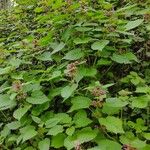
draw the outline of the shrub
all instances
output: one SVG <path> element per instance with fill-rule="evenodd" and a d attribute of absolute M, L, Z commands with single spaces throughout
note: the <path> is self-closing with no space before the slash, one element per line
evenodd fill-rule
<path fill-rule="evenodd" d="M 85 0 L 76 1 L 68 0 L 64 1 L 60 0 L 20 0 L 13 10 L 9 11 L 1 11 L 1 24 L 0 74 L 0 124 L 1 132 L 0 139 L 1 149 L 28 150 L 32 150 L 65 149 L 69 150 L 74 149 L 79 150 L 83 149 L 94 150 L 121 150 L 121 148 L 128 150 L 146 150 L 150 149 L 149 143 L 150 141 L 150 122 L 149 117 L 150 109 L 149 105 L 150 99 L 150 64 L 149 62 L 150 54 L 149 50 L 150 46 L 149 34 L 150 28 L 149 20 L 150 22 L 149 2 L 145 0 L 125 0 L 99 0 L 95 1 Z"/>

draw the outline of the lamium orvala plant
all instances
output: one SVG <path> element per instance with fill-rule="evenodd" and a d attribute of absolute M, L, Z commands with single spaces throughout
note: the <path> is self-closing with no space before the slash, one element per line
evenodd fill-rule
<path fill-rule="evenodd" d="M 150 150 L 150 60 L 150 41 L 149 37 L 150 31 L 150 2 L 147 0 L 50 0 L 16 0 L 16 5 L 12 8 L 8 10 L 1 10 L 0 24 L 0 129 L 0 150 L 7 150 L 90 150 Z"/>

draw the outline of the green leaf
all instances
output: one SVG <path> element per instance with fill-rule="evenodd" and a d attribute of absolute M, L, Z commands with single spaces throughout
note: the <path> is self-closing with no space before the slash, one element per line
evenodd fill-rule
<path fill-rule="evenodd" d="M 136 148 L 139 149 L 144 148 L 146 145 L 146 141 L 139 140 L 137 137 L 136 138 L 132 132 L 126 132 L 126 134 L 120 136 L 120 142 L 123 144 L 131 145 L 131 146 Z"/>
<path fill-rule="evenodd" d="M 131 98 L 132 103 L 132 107 L 140 108 L 144 108 L 148 106 L 148 102 L 150 101 L 150 97 L 146 96 L 138 96 L 140 97 L 135 97 Z"/>
<path fill-rule="evenodd" d="M 72 136 L 68 136 L 64 141 L 64 146 L 68 149 L 66 150 L 71 150 L 73 148 L 78 144 L 80 144 L 91 141 L 97 136 L 97 131 L 95 130 L 93 130 L 89 127 L 85 128 L 84 128 L 78 131 Z"/>
<path fill-rule="evenodd" d="M 105 118 L 100 118 L 99 120 L 100 124 L 106 126 L 106 129 L 116 134 L 119 133 L 124 133 L 124 131 L 122 127 L 122 120 L 121 120 L 118 118 L 111 116 L 109 116 Z"/>
<path fill-rule="evenodd" d="M 8 74 L 10 72 L 12 68 L 10 67 L 6 67 L 4 68 L 0 68 L 0 75 Z"/>
<path fill-rule="evenodd" d="M 35 84 L 32 83 L 30 84 L 24 85 L 23 87 L 23 91 L 26 92 L 37 91 L 41 90 L 42 86 L 41 87 L 39 83 L 33 83 Z"/>
<path fill-rule="evenodd" d="M 135 92 L 138 93 L 149 93 L 150 91 L 150 87 L 146 86 L 142 87 L 142 86 L 138 87 L 137 87 Z"/>
<path fill-rule="evenodd" d="M 72 120 L 72 119 L 68 114 L 64 113 L 57 113 L 59 114 L 55 114 L 54 117 L 54 118 L 61 119 L 60 122 L 62 124 L 70 124 Z"/>
<path fill-rule="evenodd" d="M 81 110 L 77 112 L 74 117 L 73 120 L 75 124 L 76 129 L 77 128 L 84 127 L 90 124 L 91 123 L 93 122 L 88 118 L 87 117 L 86 111 L 82 110 Z"/>
<path fill-rule="evenodd" d="M 68 138 L 65 138 L 64 142 L 64 146 L 65 146 L 67 150 L 70 150 L 75 147 L 75 141 L 74 137 L 70 136 L 66 137 Z"/>
<path fill-rule="evenodd" d="M 81 96 L 76 96 L 78 97 L 75 97 L 71 100 L 72 106 L 69 111 L 70 112 L 74 111 L 75 110 L 86 108 L 90 108 L 89 107 L 91 104 L 91 100 L 89 98 Z"/>
<path fill-rule="evenodd" d="M 72 136 L 75 131 L 75 127 L 73 126 L 69 128 L 67 128 L 66 133 L 67 135 Z"/>
<path fill-rule="evenodd" d="M 106 65 L 110 65 L 112 61 L 105 59 L 101 58 L 103 59 L 98 60 L 97 65 L 101 65 L 99 66 Z"/>
<path fill-rule="evenodd" d="M 2 136 L 3 139 L 4 138 L 5 138 L 11 133 L 9 128 L 6 126 L 5 125 L 3 129 L 0 133 L 0 140 Z"/>
<path fill-rule="evenodd" d="M 93 130 L 89 127 L 85 128 L 84 128 L 77 132 L 77 141 L 78 139 L 79 143 L 83 144 L 82 143 L 88 142 L 92 140 L 97 136 L 97 132 L 94 130 Z"/>
<path fill-rule="evenodd" d="M 148 140 L 150 140 L 150 133 L 143 133 L 144 138 Z"/>
<path fill-rule="evenodd" d="M 39 124 L 41 123 L 41 119 L 39 117 L 31 116 L 33 121 Z"/>
<path fill-rule="evenodd" d="M 135 140 L 131 141 L 131 146 L 132 146 L 139 149 L 142 148 L 144 148 L 146 145 L 146 141 L 139 140 L 137 137 Z"/>
<path fill-rule="evenodd" d="M 39 150 L 49 150 L 50 144 L 50 140 L 47 138 L 45 138 L 45 139 L 39 142 L 38 145 Z"/>
<path fill-rule="evenodd" d="M 63 130 L 63 126 L 59 125 L 57 125 L 53 127 L 48 131 L 47 135 L 51 135 L 55 136 L 59 133 L 62 133 L 64 129 Z"/>
<path fill-rule="evenodd" d="M 48 35 L 44 37 L 42 37 L 39 41 L 40 46 L 45 46 L 49 45 L 52 39 L 52 33 L 48 33 Z"/>
<path fill-rule="evenodd" d="M 64 133 L 60 133 L 60 134 L 55 135 L 57 136 L 52 136 L 52 139 L 51 146 L 57 149 L 64 146 L 64 140 L 66 136 Z"/>
<path fill-rule="evenodd" d="M 88 67 L 80 67 L 78 70 L 81 75 L 85 77 L 95 77 L 96 73 L 97 75 L 97 70 L 95 68 L 91 67 L 87 68 Z"/>
<path fill-rule="evenodd" d="M 45 124 L 46 126 L 46 128 L 51 128 L 57 125 L 61 120 L 61 118 L 50 118 L 52 119 L 48 119 Z"/>
<path fill-rule="evenodd" d="M 127 101 L 123 101 L 117 98 L 107 98 L 106 101 L 105 105 L 109 107 L 116 107 L 120 108 L 125 106 L 129 103 Z"/>
<path fill-rule="evenodd" d="M 4 110 L 14 107 L 16 105 L 15 101 L 9 98 L 9 95 L 5 94 L 0 94 L 0 110 Z"/>
<path fill-rule="evenodd" d="M 7 124 L 7 126 L 10 130 L 14 130 L 18 129 L 21 125 L 22 124 L 18 121 L 14 121 L 12 122 Z"/>
<path fill-rule="evenodd" d="M 32 138 L 37 135 L 37 131 L 35 131 L 35 127 L 30 125 L 29 125 L 21 129 L 20 130 L 20 134 L 21 132 L 20 138 L 22 139 L 22 143 Z"/>
<path fill-rule="evenodd" d="M 109 115 L 118 114 L 120 110 L 120 107 L 114 107 L 108 106 L 105 102 L 102 109 L 102 112 Z"/>
<path fill-rule="evenodd" d="M 30 98 L 29 96 L 26 100 L 28 102 L 32 104 L 42 104 L 49 101 L 49 100 L 45 94 L 41 91 L 33 91 Z"/>
<path fill-rule="evenodd" d="M 41 7 L 36 7 L 34 10 L 34 12 L 39 13 L 43 12 L 43 8 Z"/>
<path fill-rule="evenodd" d="M 50 52 L 45 52 L 43 53 L 38 56 L 35 57 L 38 59 L 44 61 L 52 61 L 51 54 Z"/>
<path fill-rule="evenodd" d="M 12 66 L 16 68 L 18 68 L 22 62 L 20 59 L 12 58 L 9 62 L 11 65 Z"/>
<path fill-rule="evenodd" d="M 133 62 L 131 61 L 135 61 L 138 62 L 137 58 L 133 53 L 129 52 L 123 54 L 119 55 L 121 54 L 115 54 L 115 52 L 111 58 L 112 60 L 118 63 L 123 64 L 129 64 Z"/>
<path fill-rule="evenodd" d="M 74 39 L 74 43 L 77 45 L 80 44 L 84 44 L 89 42 L 93 39 L 89 37 L 85 37 L 83 38 L 78 38 Z"/>
<path fill-rule="evenodd" d="M 13 114 L 13 117 L 17 119 L 18 120 L 20 120 L 27 112 L 31 107 L 31 105 L 26 105 L 23 107 L 19 108 L 16 110 L 15 111 Z"/>
<path fill-rule="evenodd" d="M 81 51 L 81 49 L 74 49 L 76 50 L 69 51 L 65 56 L 63 59 L 70 60 L 76 60 L 82 58 L 84 56 L 84 52 Z"/>
<path fill-rule="evenodd" d="M 118 143 L 117 142 L 105 139 L 104 140 L 100 140 L 98 143 L 100 149 L 98 150 L 121 150 L 121 148 L 122 146 Z"/>
<path fill-rule="evenodd" d="M 51 54 L 51 55 L 56 53 L 63 49 L 65 46 L 65 45 L 62 41 L 61 43 L 54 45 L 56 46 L 52 48 L 54 49 Z"/>
<path fill-rule="evenodd" d="M 125 31 L 127 31 L 133 29 L 137 27 L 143 23 L 144 19 L 136 19 L 138 20 L 130 21 L 125 25 Z"/>
<path fill-rule="evenodd" d="M 64 87 L 61 91 L 61 95 L 64 99 L 65 100 L 69 98 L 77 88 L 79 86 L 76 84 L 72 84 L 74 85 Z"/>
<path fill-rule="evenodd" d="M 109 41 L 107 40 L 99 40 L 101 41 L 97 41 L 92 44 L 91 47 L 93 50 L 97 50 L 102 51 L 105 47 L 105 46 L 109 44 Z"/>

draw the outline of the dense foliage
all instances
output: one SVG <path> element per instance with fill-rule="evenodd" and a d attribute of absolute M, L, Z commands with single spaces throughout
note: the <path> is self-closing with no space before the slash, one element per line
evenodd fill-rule
<path fill-rule="evenodd" d="M 54 150 L 52 149 L 69 150 L 122 150 L 150 150 L 150 104 L 150 42 L 149 38 L 150 24 L 150 3 L 146 0 L 81 0 L 77 1 L 69 0 L 17 0 L 18 4 L 13 10 L 5 11 L 1 11 L 0 44 L 0 137 L 0 149 L 5 150 Z"/>

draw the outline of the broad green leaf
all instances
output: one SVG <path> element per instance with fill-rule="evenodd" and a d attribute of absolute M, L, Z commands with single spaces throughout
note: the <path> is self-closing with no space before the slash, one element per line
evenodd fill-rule
<path fill-rule="evenodd" d="M 20 120 L 27 112 L 31 107 L 31 105 L 26 105 L 23 107 L 21 107 L 14 111 L 13 116 L 15 118 L 18 120 Z"/>
<path fill-rule="evenodd" d="M 116 54 L 112 54 L 114 55 L 111 57 L 112 60 L 118 62 L 116 63 L 120 63 L 123 64 L 121 63 L 127 64 L 131 63 L 130 62 L 126 57 L 121 55 Z"/>
<path fill-rule="evenodd" d="M 66 136 L 64 133 L 60 133 L 60 134 L 55 135 L 57 136 L 52 136 L 51 146 L 57 149 L 64 146 L 64 140 Z"/>
<path fill-rule="evenodd" d="M 69 137 L 65 138 L 64 142 L 64 146 L 65 146 L 67 150 L 71 150 L 72 149 L 76 146 L 76 138 L 72 136 L 67 136 Z"/>
<path fill-rule="evenodd" d="M 139 149 L 142 148 L 144 148 L 146 145 L 146 141 L 139 140 L 137 137 L 135 140 L 131 141 L 131 146 L 132 146 Z"/>
<path fill-rule="evenodd" d="M 22 139 L 22 143 L 32 138 L 37 135 L 37 131 L 35 131 L 35 127 L 30 125 L 26 126 L 24 128 L 20 129 L 20 134 L 21 132 L 20 138 Z"/>
<path fill-rule="evenodd" d="M 42 104 L 49 101 L 48 97 L 41 91 L 33 91 L 30 98 L 29 96 L 26 100 L 28 102 L 32 104 Z"/>
<path fill-rule="evenodd" d="M 66 133 L 67 135 L 72 136 L 75 131 L 75 127 L 73 126 L 69 128 L 67 128 Z"/>
<path fill-rule="evenodd" d="M 65 46 L 66 45 L 62 42 L 58 44 L 54 47 L 53 46 L 54 49 L 51 54 L 51 55 L 56 53 L 63 49 Z"/>
<path fill-rule="evenodd" d="M 45 53 L 38 55 L 40 56 L 36 56 L 37 59 L 44 61 L 52 61 L 51 54 L 50 52 L 43 52 Z"/>
<path fill-rule="evenodd" d="M 72 33 L 72 28 L 70 27 L 71 28 L 67 28 L 62 35 L 62 39 L 65 41 L 69 41 L 68 40 L 70 37 Z"/>
<path fill-rule="evenodd" d="M 18 121 L 14 121 L 12 122 L 7 124 L 7 126 L 10 130 L 14 130 L 18 129 L 21 125 L 22 124 Z"/>
<path fill-rule="evenodd" d="M 33 10 L 37 13 L 39 13 L 43 12 L 43 8 L 41 7 L 37 7 Z"/>
<path fill-rule="evenodd" d="M 14 100 L 10 99 L 9 95 L 5 94 L 0 94 L 0 110 L 3 110 L 11 108 L 15 106 L 16 104 L 16 102 Z"/>
<path fill-rule="evenodd" d="M 31 116 L 33 121 L 39 124 L 40 122 L 41 124 L 41 119 L 39 117 Z"/>
<path fill-rule="evenodd" d="M 91 123 L 93 122 L 87 117 L 86 111 L 82 110 L 81 110 L 77 112 L 74 117 L 73 120 L 75 124 L 76 129 L 77 128 L 84 127 L 90 124 Z"/>
<path fill-rule="evenodd" d="M 46 126 L 46 128 L 51 128 L 57 125 L 61 120 L 61 118 L 50 118 L 52 119 L 48 119 L 45 124 Z"/>
<path fill-rule="evenodd" d="M 49 130 L 47 134 L 47 135 L 51 135 L 55 136 L 59 133 L 62 133 L 63 131 L 64 130 L 62 125 L 57 125 L 55 126 L 50 129 Z"/>
<path fill-rule="evenodd" d="M 131 98 L 132 103 L 132 107 L 140 108 L 144 108 L 148 106 L 148 102 L 150 101 L 150 97 L 146 96 L 138 96 L 140 97 L 135 97 Z"/>
<path fill-rule="evenodd" d="M 138 20 L 130 21 L 125 25 L 125 30 L 127 31 L 135 28 L 142 24 L 144 20 L 142 19 L 136 19 Z"/>
<path fill-rule="evenodd" d="M 18 68 L 22 62 L 20 59 L 12 58 L 9 62 L 11 66 L 16 67 L 14 68 Z"/>
<path fill-rule="evenodd" d="M 79 86 L 76 84 L 72 84 L 74 85 L 64 87 L 61 91 L 61 95 L 64 99 L 65 100 L 69 98 L 74 92 L 77 88 Z"/>
<path fill-rule="evenodd" d="M 100 140 L 98 143 L 100 149 L 98 150 L 121 150 L 121 148 L 122 146 L 118 143 L 114 141 L 109 140 L 105 139 L 107 140 Z"/>
<path fill-rule="evenodd" d="M 0 138 L 3 137 L 1 138 L 6 138 L 9 134 L 10 136 L 10 132 L 11 133 L 9 128 L 6 126 L 4 126 L 3 130 L 1 130 L 0 134 Z"/>
<path fill-rule="evenodd" d="M 150 31 L 150 24 L 147 24 L 146 27 L 147 30 Z"/>
<path fill-rule="evenodd" d="M 10 67 L 6 67 L 4 68 L 0 68 L 0 75 L 8 74 L 10 72 L 12 68 Z"/>
<path fill-rule="evenodd" d="M 150 140 L 150 133 L 143 133 L 144 138 L 148 140 Z"/>
<path fill-rule="evenodd" d="M 95 68 L 91 67 L 87 68 L 89 67 L 80 67 L 78 70 L 81 75 L 85 77 L 95 77 L 96 73 L 97 75 L 97 70 Z"/>
<path fill-rule="evenodd" d="M 123 101 L 117 98 L 107 98 L 106 101 L 105 105 L 109 107 L 119 107 L 117 108 L 121 107 L 120 108 L 125 106 L 129 103 L 127 101 Z"/>
<path fill-rule="evenodd" d="M 100 118 L 99 120 L 100 124 L 105 126 L 107 130 L 116 134 L 119 133 L 124 133 L 124 131 L 122 125 L 122 120 L 118 118 L 111 116 L 109 116 L 105 118 Z"/>
<path fill-rule="evenodd" d="M 81 44 L 85 44 L 91 41 L 93 39 L 89 37 L 85 37 L 83 38 L 78 38 L 74 39 L 74 42 L 76 45 Z"/>
<path fill-rule="evenodd" d="M 39 41 L 40 46 L 45 46 L 49 45 L 52 39 L 52 33 L 48 33 L 48 35 L 44 37 L 42 37 Z"/>
<path fill-rule="evenodd" d="M 132 9 L 133 8 L 138 5 L 136 4 L 132 4 L 134 5 L 125 6 L 121 8 L 120 8 L 115 12 L 120 12 Z"/>
<path fill-rule="evenodd" d="M 135 92 L 138 93 L 149 93 L 150 91 L 150 87 L 146 86 L 141 86 L 137 87 Z"/>
<path fill-rule="evenodd" d="M 77 132 L 77 141 L 78 139 L 79 143 L 83 143 L 88 142 L 92 140 L 97 136 L 97 132 L 94 130 L 93 130 L 89 127 L 85 128 L 84 128 Z"/>
<path fill-rule="evenodd" d="M 30 83 L 23 86 L 23 91 L 26 92 L 37 91 L 41 90 L 42 86 L 38 83 Z"/>
<path fill-rule="evenodd" d="M 32 113 L 31 111 L 32 115 L 37 116 L 41 114 L 43 112 L 49 108 L 49 102 L 44 103 L 39 105 L 37 105 L 32 108 Z"/>
<path fill-rule="evenodd" d="M 118 114 L 121 108 L 119 107 L 114 107 L 108 106 L 105 102 L 102 109 L 102 112 L 109 115 Z"/>
<path fill-rule="evenodd" d="M 64 113 L 57 113 L 59 114 L 55 114 L 54 117 L 54 118 L 61 119 L 60 122 L 62 124 L 70 124 L 72 120 L 72 119 L 68 114 Z"/>
<path fill-rule="evenodd" d="M 91 141 L 92 140 L 97 136 L 97 131 L 93 130 L 89 127 L 85 128 L 84 128 L 78 131 L 72 136 L 68 136 L 64 141 L 64 146 L 68 149 L 66 150 L 71 150 L 73 148 L 78 144 L 80 144 Z"/>
<path fill-rule="evenodd" d="M 45 138 L 45 139 L 39 142 L 38 145 L 39 150 L 49 150 L 50 144 L 50 140 L 47 138 Z"/>
<path fill-rule="evenodd" d="M 99 40 L 101 41 L 97 41 L 92 44 L 91 47 L 93 50 L 97 50 L 102 51 L 105 47 L 105 46 L 109 44 L 109 41 L 107 40 Z"/>
<path fill-rule="evenodd" d="M 121 54 L 115 54 L 115 52 L 111 58 L 112 60 L 118 63 L 123 64 L 129 64 L 133 62 L 131 61 L 135 61 L 138 62 L 137 58 L 133 53 L 129 52 L 123 54 L 119 55 Z"/>
<path fill-rule="evenodd" d="M 81 49 L 74 49 L 76 50 L 69 51 L 65 56 L 63 59 L 70 60 L 76 60 L 82 58 L 84 56 L 84 52 L 81 51 Z"/>
<path fill-rule="evenodd" d="M 97 65 L 101 65 L 99 66 L 106 65 L 110 65 L 112 61 L 105 59 L 100 59 L 99 61 L 98 59 Z"/>
<path fill-rule="evenodd" d="M 85 108 L 89 108 L 89 107 L 91 104 L 91 100 L 89 98 L 81 96 L 77 96 L 77 97 L 72 98 L 71 103 L 72 103 L 72 107 L 70 108 L 69 112 L 73 112 L 72 111 L 81 109 Z"/>
<path fill-rule="evenodd" d="M 139 139 L 138 138 L 137 136 L 136 138 L 132 132 L 126 132 L 126 134 L 120 136 L 120 142 L 123 144 L 131 145 L 131 146 L 136 148 L 139 149 L 144 148 L 146 145 L 146 141 L 143 141 Z"/>
<path fill-rule="evenodd" d="M 77 27 L 75 28 L 77 31 L 84 32 L 89 31 L 93 29 L 89 27 Z"/>

